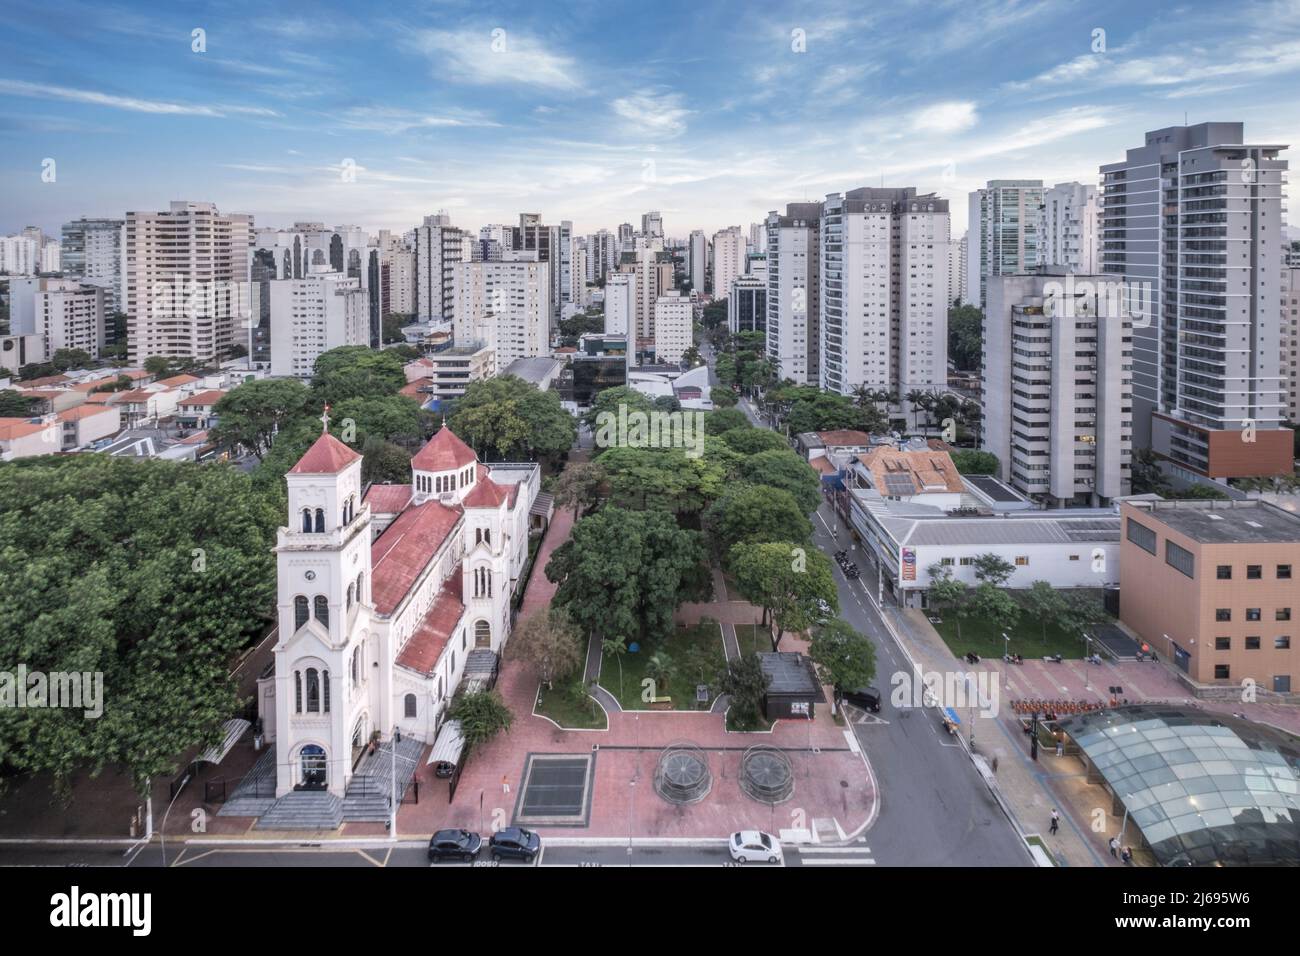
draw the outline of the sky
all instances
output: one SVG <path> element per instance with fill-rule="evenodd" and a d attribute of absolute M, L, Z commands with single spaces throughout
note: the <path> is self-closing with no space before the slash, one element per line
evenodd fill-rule
<path fill-rule="evenodd" d="M 519 212 L 540 212 L 547 223 L 568 219 L 584 234 L 661 210 L 669 238 L 761 221 L 772 209 L 865 185 L 912 186 L 950 198 L 954 236 L 966 229 L 966 194 L 994 177 L 1096 182 L 1099 164 L 1117 161 L 1150 130 L 1191 121 L 1243 121 L 1248 141 L 1300 145 L 1300 0 L 1173 3 L 1047 0 L 820 0 L 812 3 L 618 2 L 272 3 L 122 3 L 106 0 L 7 0 L 0 38 L 0 234 L 36 224 L 54 235 L 67 219 L 164 208 L 171 199 L 214 201 L 222 211 L 252 213 L 258 226 L 286 226 L 299 219 L 403 231 L 442 209 L 461 227 L 517 222 Z"/>

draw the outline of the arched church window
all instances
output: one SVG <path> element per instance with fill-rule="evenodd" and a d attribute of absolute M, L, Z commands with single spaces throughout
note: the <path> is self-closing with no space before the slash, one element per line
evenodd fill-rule
<path fill-rule="evenodd" d="M 325 627 L 329 627 L 329 609 L 327 597 L 318 594 L 314 599 L 314 616 Z"/>
<path fill-rule="evenodd" d="M 303 508 L 301 513 L 302 519 L 302 531 L 305 533 L 312 533 L 312 519 L 310 509 Z"/>
<path fill-rule="evenodd" d="M 318 508 L 315 512 L 315 533 L 324 533 L 325 529 L 325 514 L 323 509 Z"/>
<path fill-rule="evenodd" d="M 356 581 L 356 599 L 359 604 L 363 601 L 363 580 L 364 572 L 359 572 Z"/>
<path fill-rule="evenodd" d="M 299 595 L 294 598 L 294 628 L 295 632 L 303 626 L 307 621 L 309 617 L 309 606 L 308 599 L 304 596 Z"/>
<path fill-rule="evenodd" d="M 294 671 L 295 698 L 295 713 L 302 713 L 303 698 L 302 694 L 303 690 L 302 679 L 302 675 L 300 671 Z"/>
<path fill-rule="evenodd" d="M 354 589 L 354 585 L 349 584 L 346 596 L 346 607 L 349 611 L 353 605 Z"/>
<path fill-rule="evenodd" d="M 404 700 L 404 714 L 406 718 L 415 718 L 417 715 L 417 699 L 415 694 L 406 694 Z"/>
<path fill-rule="evenodd" d="M 491 631 L 489 622 L 485 620 L 478 620 L 475 625 L 475 644 L 477 648 L 490 647 L 491 641 Z"/>
<path fill-rule="evenodd" d="M 354 648 L 350 668 L 351 680 L 354 687 L 359 685 L 361 659 L 361 647 L 359 646 Z"/>
<path fill-rule="evenodd" d="M 318 671 L 314 668 L 308 668 L 306 672 L 306 712 L 311 713 L 320 713 L 320 679 Z"/>
<path fill-rule="evenodd" d="M 326 670 L 322 672 L 323 708 L 323 712 L 330 713 L 330 695 L 329 672 Z"/>

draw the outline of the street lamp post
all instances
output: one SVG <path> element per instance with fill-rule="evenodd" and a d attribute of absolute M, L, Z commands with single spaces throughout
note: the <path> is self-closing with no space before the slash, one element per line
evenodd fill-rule
<path fill-rule="evenodd" d="M 397 841 L 397 828 L 396 824 L 398 803 L 396 767 L 396 745 L 401 742 L 400 728 L 395 724 L 390 740 L 390 761 L 391 783 L 390 806 L 390 820 L 389 827 L 391 840 Z"/>
<path fill-rule="evenodd" d="M 1092 656 L 1090 648 L 1092 638 L 1086 633 L 1084 634 L 1085 646 L 1085 691 L 1090 691 L 1090 670 L 1088 665 L 1090 665 Z"/>
<path fill-rule="evenodd" d="M 169 803 L 164 815 L 159 833 L 160 839 L 160 852 L 162 860 L 162 867 L 166 868 L 165 853 L 165 831 L 167 820 L 173 805 L 179 797 L 185 786 L 191 778 L 191 773 L 187 770 L 175 795 Z"/>

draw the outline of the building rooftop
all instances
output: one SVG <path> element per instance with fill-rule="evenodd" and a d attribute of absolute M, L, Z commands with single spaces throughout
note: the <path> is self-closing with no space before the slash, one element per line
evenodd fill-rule
<path fill-rule="evenodd" d="M 354 462 L 359 460 L 363 457 L 327 432 L 323 433 L 287 474 L 336 474 Z"/>
<path fill-rule="evenodd" d="M 928 516 L 903 514 L 891 505 L 889 515 L 879 517 L 879 523 L 898 543 L 913 546 L 974 546 L 1091 543 L 1120 541 L 1120 517 L 1111 512 L 1095 512 L 1085 516 L 1047 517 L 1047 512 L 1040 511 L 995 517 L 975 517 L 936 515 Z"/>
<path fill-rule="evenodd" d="M 549 378 L 553 377 L 564 364 L 554 358 L 536 356 L 517 359 L 508 366 L 502 374 L 516 376 L 538 387 Z"/>
<path fill-rule="evenodd" d="M 1300 515 L 1260 500 L 1234 501 L 1200 500 L 1150 500 L 1128 502 L 1134 509 L 1147 512 L 1150 517 L 1197 542 L 1208 544 L 1283 543 L 1300 543 Z"/>
<path fill-rule="evenodd" d="M 886 446 L 877 446 L 858 456 L 858 460 L 870 475 L 873 485 L 882 495 L 903 497 L 932 493 L 962 493 L 963 480 L 947 452 L 927 450 L 901 450 Z"/>
<path fill-rule="evenodd" d="M 811 661 L 803 655 L 795 652 L 772 652 L 759 654 L 762 669 L 768 680 L 767 693 L 806 695 L 819 701 L 824 700 L 820 683 L 814 671 Z"/>

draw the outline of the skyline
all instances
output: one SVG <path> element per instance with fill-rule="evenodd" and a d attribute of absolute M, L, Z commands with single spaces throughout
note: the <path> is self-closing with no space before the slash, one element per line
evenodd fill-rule
<path fill-rule="evenodd" d="M 173 199 L 212 201 L 224 212 L 252 213 L 261 228 L 314 219 L 403 232 L 442 208 L 462 227 L 513 221 L 525 210 L 590 233 L 659 209 L 672 238 L 762 221 L 769 210 L 867 185 L 910 186 L 951 199 L 954 237 L 966 229 L 965 195 L 993 178 L 1096 182 L 1100 163 L 1120 161 L 1146 130 L 1201 121 L 1243 121 L 1249 142 L 1300 143 L 1300 108 L 1286 94 L 1300 68 L 1300 0 L 1266 0 L 1232 7 L 1199 3 L 1151 11 L 1117 3 L 912 3 L 861 13 L 841 2 L 772 13 L 729 4 L 702 10 L 678 4 L 622 12 L 583 2 L 561 12 L 511 5 L 485 16 L 470 4 L 411 5 L 366 17 L 326 3 L 299 17 L 266 16 L 253 4 L 143 16 L 125 7 L 21 1 L 12 5 L 0 72 L 0 133 L 8 142 L 0 195 L 0 232 L 36 225 L 55 235 L 64 220 L 164 207 Z M 56 160 L 55 182 L 40 179 L 45 159 Z M 194 29 L 203 29 L 204 52 L 195 52 Z M 926 67 L 938 55 L 944 74 Z"/>

